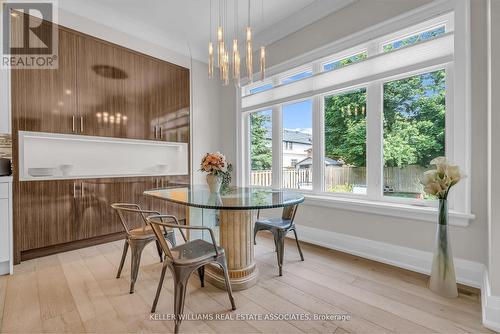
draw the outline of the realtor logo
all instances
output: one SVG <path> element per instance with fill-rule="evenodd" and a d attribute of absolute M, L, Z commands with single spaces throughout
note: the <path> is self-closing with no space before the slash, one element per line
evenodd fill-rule
<path fill-rule="evenodd" d="M 8 1 L 2 1 L 2 13 L 1 17 L 2 35 L 2 55 L 1 68 L 40 69 L 54 69 L 58 67 L 58 35 L 56 17 L 57 13 L 54 1 L 41 0 L 37 1 L 19 1 L 12 0 Z"/>

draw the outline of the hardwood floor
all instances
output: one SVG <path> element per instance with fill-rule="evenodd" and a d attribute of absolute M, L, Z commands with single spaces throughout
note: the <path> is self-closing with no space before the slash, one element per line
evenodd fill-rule
<path fill-rule="evenodd" d="M 285 251 L 284 276 L 278 277 L 273 241 L 262 233 L 263 237 L 258 238 L 255 252 L 260 273 L 259 283 L 252 288 L 234 293 L 237 306 L 236 314 L 244 315 L 273 314 L 338 314 L 351 316 L 349 321 L 322 320 L 310 321 L 293 320 L 283 321 L 246 320 L 242 321 L 204 320 L 182 321 L 181 332 L 259 333 L 384 333 L 388 332 L 407 333 L 444 332 L 448 333 L 479 332 L 490 332 L 481 325 L 481 306 L 477 291 L 469 288 L 456 299 L 441 298 L 426 289 L 426 276 L 308 244 L 303 244 L 305 262 L 301 262 L 293 240 L 288 240 Z M 26 261 L 15 267 L 16 274 L 12 276 L 0 276 L 0 331 L 7 333 L 74 332 L 114 333 L 139 332 L 173 332 L 173 321 L 151 321 L 149 311 L 156 289 L 161 267 L 153 243 L 144 252 L 135 294 L 128 294 L 130 262 L 125 265 L 121 279 L 114 279 L 122 250 L 121 241 Z M 192 275 L 186 301 L 185 314 L 230 315 L 230 304 L 226 293 L 208 284 L 201 289 L 197 276 Z M 173 289 L 171 276 L 168 271 L 156 313 L 169 314 L 173 311 Z"/>

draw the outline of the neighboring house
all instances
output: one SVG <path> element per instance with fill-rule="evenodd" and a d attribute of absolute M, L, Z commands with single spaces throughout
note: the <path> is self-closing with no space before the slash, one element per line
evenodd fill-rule
<path fill-rule="evenodd" d="M 312 134 L 295 130 L 283 129 L 283 167 L 295 167 L 297 163 L 307 158 L 311 148 L 312 148 Z M 272 137 L 270 132 L 267 132 L 266 138 L 270 146 L 272 141 Z"/>
<path fill-rule="evenodd" d="M 312 166 L 312 158 L 313 157 L 309 156 L 296 164 L 296 168 L 300 169 L 304 169 L 311 168 Z M 327 166 L 337 166 L 339 167 L 344 165 L 344 162 L 340 160 L 337 160 L 329 158 L 325 158 L 324 162 L 326 167 Z"/>

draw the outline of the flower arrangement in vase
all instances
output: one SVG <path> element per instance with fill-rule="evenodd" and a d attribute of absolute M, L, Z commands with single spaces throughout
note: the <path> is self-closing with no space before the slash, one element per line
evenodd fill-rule
<path fill-rule="evenodd" d="M 448 196 L 450 189 L 460 181 L 463 177 L 458 166 L 450 164 L 445 157 L 439 157 L 432 160 L 430 164 L 436 166 L 436 168 L 425 172 L 421 181 L 424 188 L 424 192 L 435 197 L 439 200 L 438 219 L 433 260 L 429 284 L 429 288 L 436 293 L 445 297 L 454 298 L 458 296 L 458 293 L 452 252 L 448 234 Z"/>
<path fill-rule="evenodd" d="M 207 173 L 206 179 L 210 192 L 215 193 L 219 193 L 222 186 L 227 187 L 231 180 L 230 174 L 232 170 L 232 165 L 226 161 L 226 157 L 219 152 L 214 152 L 212 153 L 207 153 L 202 159 L 200 166 L 200 171 Z"/>

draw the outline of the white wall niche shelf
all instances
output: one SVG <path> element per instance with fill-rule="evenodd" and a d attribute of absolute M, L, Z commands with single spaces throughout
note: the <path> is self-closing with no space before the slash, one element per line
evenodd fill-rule
<path fill-rule="evenodd" d="M 101 137 L 50 133 L 19 131 L 19 181 L 53 180 L 99 178 L 182 175 L 188 175 L 188 143 L 183 143 Z M 34 177 L 27 172 L 31 168 L 54 168 L 54 174 L 49 176 Z M 61 169 L 61 165 L 73 165 L 70 173 L 64 175 Z"/>

